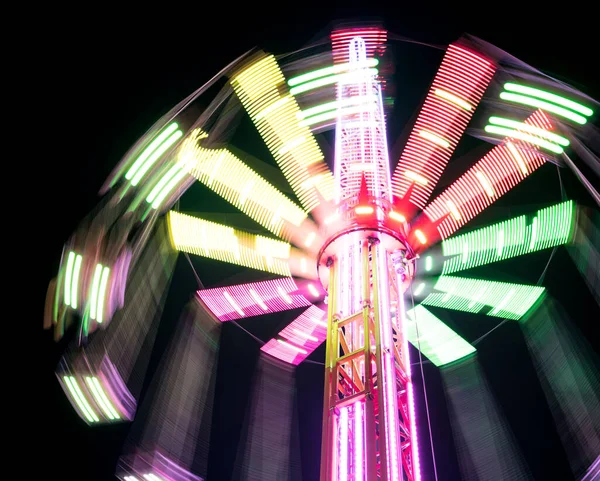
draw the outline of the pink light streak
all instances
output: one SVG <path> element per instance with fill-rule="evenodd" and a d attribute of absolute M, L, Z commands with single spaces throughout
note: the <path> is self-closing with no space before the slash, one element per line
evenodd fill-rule
<path fill-rule="evenodd" d="M 215 317 L 221 321 L 225 321 L 255 316 L 297 308 L 310 306 L 313 304 L 304 296 L 297 293 L 299 287 L 291 277 L 230 286 L 222 288 L 205 289 L 197 292 L 198 296 Z"/>
<path fill-rule="evenodd" d="M 418 436 L 416 422 L 416 412 L 413 388 L 411 367 L 406 324 L 404 300 L 403 296 L 399 296 L 396 313 L 396 328 L 400 327 L 403 341 L 402 348 L 403 360 L 407 370 L 407 393 L 410 425 L 412 460 L 413 477 L 415 481 L 421 481 L 421 474 L 418 441 Z M 401 290 L 401 281 L 398 279 L 398 289 Z"/>
<path fill-rule="evenodd" d="M 294 320 L 261 348 L 262 351 L 285 362 L 296 365 L 302 362 L 309 355 L 326 339 L 327 333 L 327 325 L 323 320 L 326 316 L 326 312 L 316 306 L 312 305 Z"/>

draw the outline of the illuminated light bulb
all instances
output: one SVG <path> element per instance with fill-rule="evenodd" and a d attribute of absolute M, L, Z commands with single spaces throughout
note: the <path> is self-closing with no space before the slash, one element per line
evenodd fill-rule
<path fill-rule="evenodd" d="M 316 233 L 314 232 L 310 232 L 312 233 L 309 233 L 304 243 L 305 247 L 310 247 L 315 239 L 316 237 Z"/>
<path fill-rule="evenodd" d="M 307 288 L 313 297 L 319 297 L 319 292 L 315 287 L 313 284 L 308 284 Z"/>
<path fill-rule="evenodd" d="M 586 118 L 567 109 L 542 100 L 509 92 L 500 92 L 500 99 L 538 108 L 558 115 L 573 121 L 581 125 L 585 124 L 588 120 Z"/>
<path fill-rule="evenodd" d="M 302 354 L 307 354 L 307 351 L 301 348 L 283 340 L 278 338 L 277 341 L 278 342 L 286 347 L 290 348 Z"/>
<path fill-rule="evenodd" d="M 405 177 L 406 177 L 414 181 L 419 184 L 424 186 L 428 184 L 428 179 L 423 176 L 422 175 L 412 171 L 408 170 L 404 173 Z"/>
<path fill-rule="evenodd" d="M 373 207 L 369 206 L 358 206 L 354 208 L 356 215 L 361 215 L 372 214 L 374 211 Z"/>
<path fill-rule="evenodd" d="M 417 229 L 415 231 L 415 235 L 421 244 L 425 244 L 427 241 L 427 239 L 421 230 Z"/>
<path fill-rule="evenodd" d="M 391 212 L 390 210 L 389 217 L 392 219 L 401 222 L 406 222 L 406 218 L 401 214 L 397 212 L 392 210 Z"/>

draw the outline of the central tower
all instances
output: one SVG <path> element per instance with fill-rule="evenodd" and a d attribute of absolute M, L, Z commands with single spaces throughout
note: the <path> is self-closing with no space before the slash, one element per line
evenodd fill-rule
<path fill-rule="evenodd" d="M 403 293 L 414 275 L 414 254 L 406 239 L 407 224 L 401 214 L 393 210 L 381 85 L 375 68 L 378 62 L 375 54 L 380 47 L 381 29 L 374 28 L 336 30 L 332 34 L 335 64 L 344 72 L 337 84 L 337 113 L 335 155 L 336 213 L 328 221 L 332 234 L 320 250 L 318 268 L 321 281 L 328 292 L 328 314 L 321 463 L 321 481 L 416 481 L 420 479 L 409 356 L 404 317 Z"/>

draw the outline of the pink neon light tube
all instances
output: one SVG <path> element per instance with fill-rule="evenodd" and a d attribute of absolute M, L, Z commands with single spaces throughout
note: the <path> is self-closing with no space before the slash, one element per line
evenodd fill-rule
<path fill-rule="evenodd" d="M 211 312 L 221 321 L 225 321 L 271 313 L 312 305 L 311 301 L 297 293 L 298 287 L 292 278 L 282 278 L 271 280 L 230 286 L 228 287 L 199 290 L 197 294 Z"/>
<path fill-rule="evenodd" d="M 327 323 L 325 322 L 326 312 L 316 306 L 312 305 L 281 331 L 278 334 L 276 338 L 272 339 L 261 348 L 262 351 L 285 362 L 296 365 L 300 363 L 318 347 L 326 339 L 327 333 Z"/>

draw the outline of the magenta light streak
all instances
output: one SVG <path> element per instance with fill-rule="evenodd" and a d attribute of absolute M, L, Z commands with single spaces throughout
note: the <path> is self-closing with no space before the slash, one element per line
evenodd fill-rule
<path fill-rule="evenodd" d="M 281 331 L 278 334 L 276 338 L 272 339 L 261 348 L 262 351 L 285 362 L 296 365 L 302 362 L 309 355 L 326 339 L 327 333 L 327 326 L 323 321 L 327 313 L 316 306 L 312 305 Z"/>
<path fill-rule="evenodd" d="M 363 481 L 364 475 L 364 441 L 363 443 L 364 435 L 364 415 L 362 401 L 357 401 L 354 405 L 354 481 Z"/>
<path fill-rule="evenodd" d="M 418 436 L 416 422 L 416 413 L 413 388 L 411 366 L 406 325 L 404 299 L 403 296 L 399 296 L 396 314 L 396 325 L 401 329 L 403 341 L 402 349 L 405 367 L 406 365 L 408 379 L 407 384 L 407 392 L 410 423 L 411 442 L 413 470 L 414 481 L 421 481 L 421 474 L 418 443 Z M 401 280 L 398 278 L 398 289 L 401 290 Z"/>
<path fill-rule="evenodd" d="M 302 295 L 295 293 L 299 288 L 291 277 L 230 286 L 223 288 L 206 289 L 198 291 L 198 296 L 210 311 L 221 321 L 225 321 L 255 316 L 297 308 L 311 306 L 312 302 Z"/>
<path fill-rule="evenodd" d="M 348 481 L 348 441 L 349 437 L 348 432 L 348 407 L 342 407 L 339 411 L 339 430 L 340 430 L 338 447 L 339 451 L 338 476 L 338 481 Z"/>
<path fill-rule="evenodd" d="M 391 325 L 388 270 L 388 254 L 381 244 L 376 247 L 376 254 L 377 270 L 380 276 L 379 285 L 380 299 L 379 303 L 380 313 L 380 329 L 382 341 L 382 365 L 384 381 L 383 387 L 385 399 L 385 410 L 387 419 L 386 428 L 386 437 L 388 448 L 388 481 L 399 481 L 400 470 L 399 461 L 399 443 L 398 434 L 399 426 L 395 369 L 393 355 L 391 335 Z"/>

